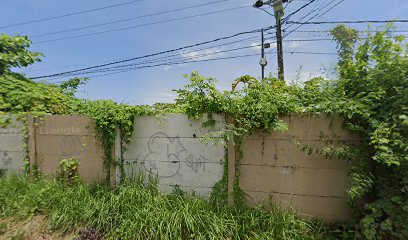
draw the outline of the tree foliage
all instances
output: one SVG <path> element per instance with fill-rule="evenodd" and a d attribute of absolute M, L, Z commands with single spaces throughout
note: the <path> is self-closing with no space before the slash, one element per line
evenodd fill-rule
<path fill-rule="evenodd" d="M 258 131 L 286 130 L 288 125 L 280 120 L 281 116 L 294 112 L 320 112 L 341 114 L 346 120 L 349 129 L 359 134 L 361 138 L 361 145 L 357 148 L 342 146 L 333 153 L 349 161 L 351 167 L 349 196 L 355 211 L 349 234 L 343 235 L 348 238 L 371 239 L 408 239 L 408 78 L 408 68 L 407 47 L 403 37 L 394 37 L 386 30 L 372 35 L 368 32 L 360 39 L 357 31 L 341 25 L 330 31 L 338 44 L 339 58 L 338 69 L 339 79 L 329 80 L 319 77 L 298 85 L 288 85 L 283 81 L 273 78 L 268 78 L 257 81 L 251 76 L 239 77 L 235 83 L 241 82 L 248 83 L 247 87 L 226 91 L 218 91 L 215 78 L 207 78 L 195 72 L 185 76 L 190 81 L 184 88 L 176 90 L 178 97 L 175 104 L 157 104 L 153 106 L 131 106 L 107 100 L 89 101 L 78 99 L 74 96 L 76 89 L 84 80 L 74 79 L 60 85 L 37 83 L 10 71 L 11 67 L 27 65 L 36 61 L 39 55 L 28 51 L 26 39 L 5 37 L 0 38 L 0 46 L 15 46 L 0 49 L 2 74 L 0 78 L 0 112 L 39 112 L 47 114 L 86 114 L 96 121 L 96 131 L 102 142 L 105 153 L 105 165 L 107 170 L 115 163 L 120 165 L 122 161 L 115 161 L 112 155 L 112 149 L 116 136 L 115 131 L 118 127 L 121 131 L 121 141 L 123 146 L 129 143 L 133 128 L 134 116 L 149 115 L 170 112 L 177 113 L 184 112 L 194 119 L 200 118 L 207 113 L 209 117 L 209 124 L 213 123 L 211 117 L 213 113 L 225 114 L 236 119 L 221 133 L 235 141 L 238 147 L 244 138 Z"/>
<path fill-rule="evenodd" d="M 30 46 L 31 42 L 26 36 L 19 36 L 11 37 L 4 34 L 0 34 L 0 75 L 7 74 L 5 73 L 10 73 L 10 68 L 17 67 L 25 67 L 34 63 L 35 62 L 40 61 L 41 54 L 37 52 L 32 52 L 28 50 L 29 46 Z"/>
<path fill-rule="evenodd" d="M 337 98 L 341 99 L 342 105 L 336 110 L 347 117 L 349 127 L 357 132 L 362 136 L 366 156 L 356 156 L 355 162 L 357 167 L 353 169 L 353 197 L 355 201 L 360 200 L 364 202 L 357 217 L 361 219 L 358 226 L 362 233 L 360 237 L 368 239 L 408 239 L 408 89 L 408 64 L 407 47 L 402 36 L 392 37 L 387 30 L 389 26 L 384 31 L 371 35 L 368 31 L 364 39 L 356 46 L 342 45 L 342 37 L 335 34 L 335 38 L 339 43 L 339 53 L 355 51 L 353 57 L 340 55 L 340 78 L 337 82 Z M 345 29 L 346 33 L 353 31 Z"/>

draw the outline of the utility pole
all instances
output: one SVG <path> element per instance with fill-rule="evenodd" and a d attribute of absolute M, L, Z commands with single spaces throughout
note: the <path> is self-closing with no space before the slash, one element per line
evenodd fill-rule
<path fill-rule="evenodd" d="M 278 72 L 278 77 L 280 80 L 284 80 L 284 63 L 283 58 L 282 29 L 282 23 L 281 19 L 284 15 L 284 12 L 283 3 L 288 2 L 288 0 L 257 0 L 255 4 L 253 6 L 257 8 L 260 8 L 265 4 L 272 6 L 274 10 L 274 14 L 276 22 L 276 28 L 277 48 L 277 52 Z M 264 43 L 262 40 L 262 49 L 264 49 Z M 263 30 L 262 33 L 263 35 Z"/>
<path fill-rule="evenodd" d="M 260 63 L 262 70 L 262 79 L 266 78 L 265 77 L 265 68 L 267 64 L 267 63 L 264 52 L 265 47 L 264 42 L 264 31 L 262 28 L 261 37 L 262 44 L 261 49 L 261 58 Z"/>
<path fill-rule="evenodd" d="M 278 79 L 283 80 L 284 80 L 284 69 L 283 52 L 282 35 L 281 24 L 281 20 L 280 18 L 276 18 L 276 29 L 277 47 L 277 51 L 278 69 Z"/>

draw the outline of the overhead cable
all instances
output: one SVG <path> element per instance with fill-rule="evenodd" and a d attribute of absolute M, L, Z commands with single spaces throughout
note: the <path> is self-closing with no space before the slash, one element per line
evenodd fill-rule
<path fill-rule="evenodd" d="M 136 0 L 128 2 L 127 2 L 111 5 L 106 6 L 77 12 L 74 12 L 66 14 L 50 17 L 39 19 L 31 20 L 29 21 L 12 24 L 1 26 L 0 25 L 0 29 L 4 29 L 18 26 L 47 21 L 62 18 L 79 15 L 91 12 L 99 11 L 112 8 L 128 5 L 143 1 L 144 0 Z"/>

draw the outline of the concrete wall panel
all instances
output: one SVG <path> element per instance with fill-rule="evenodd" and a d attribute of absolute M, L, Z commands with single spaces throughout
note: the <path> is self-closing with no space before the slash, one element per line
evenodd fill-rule
<path fill-rule="evenodd" d="M 91 182 L 100 180 L 104 178 L 103 160 L 104 154 L 99 140 L 95 138 L 93 130 L 94 128 L 94 122 L 89 118 L 85 116 L 60 116 L 45 116 L 40 119 L 36 119 L 35 130 L 35 159 L 31 163 L 37 165 L 42 173 L 48 176 L 54 176 L 58 170 L 59 163 L 62 159 L 75 158 L 79 160 L 79 174 L 86 182 Z"/>
<path fill-rule="evenodd" d="M 306 151 L 302 151 L 303 144 L 317 147 L 320 149 L 326 146 L 326 144 L 320 141 L 302 140 L 300 148 L 294 140 L 285 139 L 279 140 L 275 140 L 267 138 L 263 139 L 258 139 L 248 138 L 242 146 L 242 150 L 246 165 L 248 164 L 263 166 L 275 166 L 279 167 L 292 166 L 308 168 L 322 168 L 347 169 L 348 167 L 346 161 L 335 159 L 327 159 L 322 155 L 314 152 L 310 154 Z"/>
<path fill-rule="evenodd" d="M 262 167 L 246 165 L 240 167 L 241 172 L 240 179 L 241 177 L 240 186 L 244 189 L 257 191 L 276 192 L 303 195 L 325 196 L 336 197 L 344 197 L 348 186 L 347 175 L 347 171 L 336 169 L 312 169 L 292 167 Z"/>
<path fill-rule="evenodd" d="M 20 121 L 18 121 L 15 117 L 6 115 L 8 116 L 3 116 L 0 118 L 10 118 L 10 123 L 4 128 L 0 127 L 0 171 L 7 174 L 14 173 L 19 173 L 23 172 L 24 163 L 23 162 L 24 155 L 24 151 L 23 147 L 24 145 L 22 129 L 24 124 Z"/>
<path fill-rule="evenodd" d="M 287 210 L 296 212 L 299 215 L 308 218 L 319 218 L 329 222 L 342 221 L 347 221 L 350 216 L 350 212 L 348 209 L 345 198 L 313 196 L 300 195 L 269 192 L 265 192 L 246 190 L 247 200 L 250 206 L 256 206 L 261 204 L 267 208 L 271 208 L 273 206 L 277 206 Z M 346 212 L 339 211 L 346 209 Z"/>
<path fill-rule="evenodd" d="M 272 203 L 292 208 L 300 215 L 315 216 L 327 221 L 344 221 L 350 217 L 350 209 L 345 205 L 346 192 L 349 185 L 348 176 L 348 167 L 346 161 L 335 159 L 326 159 L 324 155 L 315 152 L 301 151 L 306 146 L 321 149 L 326 146 L 338 145 L 340 140 L 350 144 L 357 144 L 359 139 L 343 128 L 343 121 L 339 118 L 322 115 L 309 115 L 301 116 L 291 115 L 282 119 L 288 123 L 289 131 L 282 133 L 275 132 L 255 134 L 244 141 L 242 145 L 243 158 L 239 160 L 237 156 L 233 156 L 240 172 L 240 186 L 248 195 L 248 201 L 252 204 L 268 204 Z"/>
<path fill-rule="evenodd" d="M 126 177 L 130 177 L 140 173 L 149 174 L 154 177 L 158 177 L 160 188 L 165 191 L 171 191 L 176 186 L 186 191 L 193 191 L 200 195 L 207 196 L 209 195 L 214 184 L 222 178 L 224 166 L 224 146 L 220 145 L 215 146 L 203 144 L 198 138 L 211 131 L 215 131 L 223 128 L 225 124 L 221 116 L 214 116 L 216 123 L 215 127 L 206 128 L 202 128 L 202 121 L 195 121 L 188 119 L 186 115 L 166 115 L 160 118 L 150 117 L 137 118 L 135 121 L 135 129 L 132 137 L 132 141 L 124 155 L 124 165 Z M 116 149 L 117 153 L 121 149 Z M 120 146 L 116 144 L 117 148 Z"/>

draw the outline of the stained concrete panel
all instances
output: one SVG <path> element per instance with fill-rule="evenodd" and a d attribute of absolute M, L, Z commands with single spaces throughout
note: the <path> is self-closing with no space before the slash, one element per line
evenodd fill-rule
<path fill-rule="evenodd" d="M 150 175 L 158 178 L 160 189 L 168 192 L 172 190 L 177 186 L 186 191 L 191 191 L 203 196 L 209 196 L 212 188 L 222 177 L 224 166 L 224 145 L 219 145 L 215 146 L 211 144 L 207 145 L 202 143 L 198 138 L 205 134 L 214 131 L 220 130 L 225 126 L 225 122 L 221 116 L 214 116 L 216 123 L 215 127 L 203 128 L 202 123 L 206 120 L 195 121 L 182 114 L 174 115 L 169 114 L 159 118 L 153 117 L 144 117 L 135 119 L 134 130 L 131 143 L 124 154 L 124 167 L 126 177 L 131 177 L 141 173 Z M 120 152 L 120 145 L 116 144 L 116 152 Z"/>
<path fill-rule="evenodd" d="M 336 169 L 314 169 L 290 167 L 264 167 L 245 165 L 240 167 L 241 174 L 240 177 L 240 186 L 245 189 L 250 189 L 254 191 L 277 192 L 301 195 L 325 196 L 332 197 L 344 197 L 348 186 L 347 171 Z"/>
<path fill-rule="evenodd" d="M 323 114 L 306 114 L 302 115 L 298 114 L 290 114 L 290 115 L 282 117 L 281 120 L 287 123 L 289 127 L 287 131 L 283 132 L 279 132 L 273 131 L 255 134 L 247 139 L 266 139 L 264 138 L 275 140 L 283 139 L 288 140 L 312 140 L 316 141 L 325 140 L 337 140 L 358 141 L 359 137 L 344 129 L 344 120 L 336 115 L 330 116 Z"/>
<path fill-rule="evenodd" d="M 317 218 L 322 219 L 328 222 L 347 221 L 351 216 L 350 210 L 346 203 L 346 198 L 339 198 L 315 196 L 288 194 L 269 192 L 258 192 L 247 189 L 243 189 L 247 195 L 247 201 L 250 206 L 257 206 L 261 205 L 267 208 L 271 208 L 277 206 L 283 209 L 296 212 L 297 214 L 306 218 Z"/>
<path fill-rule="evenodd" d="M 36 119 L 35 130 L 35 159 L 31 163 L 37 165 L 42 173 L 47 176 L 53 176 L 58 172 L 59 163 L 62 159 L 75 158 L 79 160 L 79 174 L 86 182 L 92 182 L 104 179 L 103 159 L 104 157 L 103 150 L 100 141 L 93 135 L 94 123 L 89 117 L 83 116 L 61 116 L 55 115 L 53 116 L 45 116 L 40 119 Z"/>
<path fill-rule="evenodd" d="M 324 142 L 317 141 L 303 140 L 299 147 L 295 141 L 286 139 L 282 140 L 274 140 L 267 138 L 263 139 L 247 139 L 242 145 L 243 161 L 240 161 L 244 164 L 248 164 L 262 166 L 274 166 L 279 167 L 292 166 L 308 168 L 340 169 L 348 169 L 347 162 L 339 159 L 327 159 L 325 156 L 314 151 L 310 152 L 308 150 L 302 151 L 302 147 L 306 145 L 316 147 L 317 149 L 321 149 L 327 146 Z"/>
<path fill-rule="evenodd" d="M 337 159 L 326 159 L 324 155 L 311 151 L 301 151 L 304 146 L 320 149 L 329 146 L 338 146 L 341 141 L 350 145 L 358 144 L 358 138 L 344 128 L 342 119 L 335 117 L 329 117 L 325 115 L 309 115 L 301 116 L 293 114 L 282 119 L 288 123 L 288 131 L 282 133 L 276 132 L 255 134 L 245 139 L 242 145 L 243 159 L 238 159 L 236 155 L 234 157 L 240 173 L 240 186 L 249 196 L 248 201 L 252 204 L 266 204 L 271 200 L 274 204 L 283 205 L 295 210 L 298 214 L 318 217 L 327 221 L 342 221 L 348 219 L 350 215 L 350 210 L 346 205 L 346 193 L 349 186 L 348 173 L 348 166 L 345 161 Z"/>
<path fill-rule="evenodd" d="M 0 127 L 0 171 L 7 174 L 14 173 L 19 173 L 23 172 L 24 162 L 23 164 L 24 156 L 24 151 L 23 147 L 25 143 L 24 144 L 22 129 L 24 124 L 20 121 L 16 120 L 16 117 L 12 116 L 4 116 L 10 119 L 10 123 L 4 128 Z"/>

